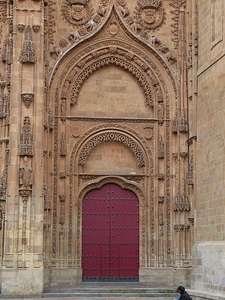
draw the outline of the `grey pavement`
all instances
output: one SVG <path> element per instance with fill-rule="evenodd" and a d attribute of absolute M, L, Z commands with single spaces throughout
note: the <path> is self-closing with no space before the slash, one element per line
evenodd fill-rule
<path fill-rule="evenodd" d="M 154 287 L 143 283 L 133 282 L 126 282 L 122 283 L 116 282 L 99 282 L 95 283 L 83 283 L 72 286 L 62 287 L 54 287 L 46 288 L 42 296 L 43 297 L 23 297 L 7 298 L 0 294 L 0 299 L 17 300 L 25 299 L 34 300 L 42 299 L 51 300 L 55 299 L 60 300 L 68 299 L 71 300 L 104 300 L 108 299 L 113 300 L 134 300 L 138 299 L 145 300 L 149 299 L 154 300 L 173 300 L 177 293 L 175 293 L 175 287 Z"/>

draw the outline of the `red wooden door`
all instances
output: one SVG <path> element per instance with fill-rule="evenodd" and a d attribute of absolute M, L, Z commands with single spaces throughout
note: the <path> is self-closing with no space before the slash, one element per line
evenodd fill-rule
<path fill-rule="evenodd" d="M 108 184 L 99 189 L 93 190 L 87 193 L 83 200 L 82 239 L 82 259 L 83 281 L 138 281 L 139 259 L 139 206 L 137 196 L 131 191 L 122 189 L 118 186 L 114 184 Z"/>

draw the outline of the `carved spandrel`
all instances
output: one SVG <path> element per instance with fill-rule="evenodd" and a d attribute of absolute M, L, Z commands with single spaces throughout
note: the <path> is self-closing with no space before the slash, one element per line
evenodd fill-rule
<path fill-rule="evenodd" d="M 138 0 L 133 15 L 131 14 L 128 6 L 126 2 L 127 1 L 119 0 L 118 1 L 120 15 L 126 20 L 126 22 L 131 28 L 135 34 L 139 35 L 143 38 L 147 39 L 149 31 L 154 30 L 160 27 L 163 23 L 165 19 L 165 11 L 162 7 L 162 0 Z"/>
<path fill-rule="evenodd" d="M 169 48 L 169 47 L 162 43 L 160 39 L 153 35 L 151 38 L 151 42 L 154 48 L 162 54 L 168 62 L 172 64 L 176 62 L 177 60 L 176 56 L 175 55 Z"/>
<path fill-rule="evenodd" d="M 79 27 L 88 23 L 91 19 L 93 15 L 93 10 L 91 4 L 89 0 L 66 0 L 68 1 L 64 1 L 63 6 L 62 4 L 61 11 L 63 16 L 66 22 L 75 27 Z"/>

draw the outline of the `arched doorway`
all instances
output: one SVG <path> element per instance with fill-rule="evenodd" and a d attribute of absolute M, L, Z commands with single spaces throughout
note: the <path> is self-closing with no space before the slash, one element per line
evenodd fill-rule
<path fill-rule="evenodd" d="M 83 215 L 82 224 L 82 263 L 83 281 L 138 281 L 139 261 L 139 204 L 137 196 L 132 192 L 122 188 L 115 184 L 110 183 L 105 185 L 100 189 L 96 189 L 91 191 L 86 194 L 83 200 L 82 215 Z"/>

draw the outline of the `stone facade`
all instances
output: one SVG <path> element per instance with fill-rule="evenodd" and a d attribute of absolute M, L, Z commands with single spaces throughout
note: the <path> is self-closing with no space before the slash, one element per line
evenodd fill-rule
<path fill-rule="evenodd" d="M 224 55 L 223 1 L 166 0 L 1 0 L 0 5 L 1 30 L 0 127 L 0 218 L 1 291 L 3 295 L 42 295 L 44 287 L 76 284 L 82 281 L 82 231 L 82 201 L 86 193 L 110 182 L 134 192 L 139 199 L 140 233 L 139 281 L 154 285 L 176 286 L 180 284 L 211 291 L 225 291 L 223 271 L 224 234 L 223 161 L 224 144 L 223 129 L 223 63 Z M 222 266 L 220 271 L 214 269 L 215 264 Z"/>
<path fill-rule="evenodd" d="M 198 80 L 197 124 L 197 133 L 198 139 L 196 151 L 197 158 L 196 163 L 196 169 L 197 179 L 196 183 L 197 189 L 196 214 L 196 239 L 193 251 L 192 288 L 210 292 L 213 294 L 219 293 L 224 294 L 225 290 L 225 275 L 224 277 L 225 265 L 224 257 L 225 249 L 225 234 L 224 215 L 225 211 L 224 186 L 224 125 L 225 127 L 223 115 L 225 94 L 223 81 L 225 57 L 224 59 L 224 43 L 225 26 L 222 20 L 224 17 L 224 1 L 199 1 L 202 2 L 198 9 L 199 21 L 199 55 L 197 76 Z"/>

